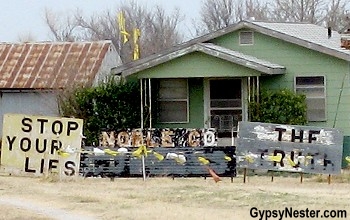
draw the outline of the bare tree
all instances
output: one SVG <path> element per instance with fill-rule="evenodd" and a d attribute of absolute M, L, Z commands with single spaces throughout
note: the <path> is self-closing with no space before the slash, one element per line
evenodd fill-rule
<path fill-rule="evenodd" d="M 21 42 L 32 42 L 36 41 L 34 36 L 33 36 L 31 32 L 27 32 L 29 33 L 23 33 L 19 35 L 18 36 L 18 41 Z"/>
<path fill-rule="evenodd" d="M 196 35 L 202 34 L 223 28 L 238 21 L 253 18 L 260 21 L 294 22 L 302 22 L 311 23 L 319 25 L 330 26 L 335 30 L 340 30 L 350 26 L 349 21 L 350 13 L 348 12 L 350 9 L 350 1 L 346 0 L 272 0 L 268 1 L 264 0 L 246 0 L 242 1 L 238 0 L 202 0 L 203 5 L 200 12 L 200 22 L 193 22 L 195 27 Z"/>
<path fill-rule="evenodd" d="M 150 54 L 172 46 L 181 42 L 184 36 L 178 31 L 180 22 L 183 20 L 183 16 L 181 16 L 179 9 L 175 9 L 171 15 L 167 16 L 163 8 L 156 6 L 152 12 L 148 16 L 145 20 L 145 24 L 143 28 L 143 32 L 144 34 L 142 40 L 143 49 Z"/>
<path fill-rule="evenodd" d="M 166 14 L 164 9 L 159 6 L 155 6 L 151 11 L 146 8 L 138 5 L 135 2 L 131 1 L 130 4 L 124 5 L 120 9 L 125 12 L 126 20 L 130 21 L 126 24 L 126 28 L 131 35 L 134 28 L 139 28 L 141 31 L 141 36 L 140 40 L 141 46 L 141 57 L 147 56 L 154 53 L 158 52 L 179 43 L 183 40 L 183 36 L 180 34 L 179 25 L 183 21 L 183 17 L 178 9 L 175 8 L 172 14 L 168 15 Z M 123 45 L 129 49 L 132 47 L 130 40 L 130 44 Z"/>
<path fill-rule="evenodd" d="M 350 28 L 350 2 L 346 0 L 331 0 L 331 2 L 327 5 L 326 12 L 327 10 L 327 15 L 325 19 L 327 21 L 327 25 L 333 29 L 341 32 L 342 31 L 346 29 Z"/>
<path fill-rule="evenodd" d="M 209 32 L 223 28 L 235 23 L 241 20 L 248 19 L 253 17 L 260 20 L 268 20 L 268 4 L 258 0 L 247 0 L 243 1 L 239 0 L 202 0 L 203 5 L 200 12 L 200 21 L 194 24 L 197 35 L 203 34 Z"/>
<path fill-rule="evenodd" d="M 246 0 L 244 4 L 244 7 L 238 9 L 240 13 L 240 20 L 248 19 L 253 18 L 254 20 L 265 21 L 269 20 L 270 16 L 270 6 L 267 2 L 256 0 Z"/>
<path fill-rule="evenodd" d="M 74 41 L 78 38 L 74 30 L 77 29 L 77 25 L 73 18 L 68 15 L 65 17 L 59 16 L 58 14 L 54 14 L 51 10 L 47 9 L 45 9 L 45 21 L 47 25 L 50 30 L 50 32 L 55 40 L 60 41 Z M 64 21 L 60 21 L 63 17 Z"/>
<path fill-rule="evenodd" d="M 319 24 L 323 22 L 325 14 L 325 10 L 324 9 L 326 4 L 324 0 L 274 0 L 274 8 L 272 12 L 273 16 L 273 20 L 277 21 L 292 22 L 306 22 L 310 23 Z"/>
<path fill-rule="evenodd" d="M 131 61 L 134 46 L 132 38 L 135 27 L 141 31 L 141 35 L 139 40 L 140 46 L 141 57 L 144 57 L 174 45 L 181 42 L 183 38 L 179 31 L 179 25 L 182 21 L 182 17 L 178 9 L 175 9 L 173 13 L 169 15 L 159 6 L 150 9 L 145 6 L 139 5 L 136 0 L 123 1 L 118 9 L 114 10 L 109 10 L 100 14 L 96 14 L 88 18 L 83 15 L 81 11 L 77 10 L 75 14 L 68 16 L 63 21 L 59 21 L 55 15 L 51 12 L 46 12 L 46 22 L 50 29 L 55 39 L 59 41 L 74 40 L 101 40 L 110 39 L 116 47 L 124 63 Z M 126 30 L 129 34 L 129 40 L 124 44 L 119 28 L 117 15 L 120 11 L 124 13 Z"/>
<path fill-rule="evenodd" d="M 200 17 L 199 22 L 194 24 L 196 30 L 196 34 L 199 35 L 226 27 L 231 24 L 237 22 L 237 17 L 235 7 L 236 7 L 235 3 L 231 0 L 202 0 L 202 5 L 200 13 Z"/>

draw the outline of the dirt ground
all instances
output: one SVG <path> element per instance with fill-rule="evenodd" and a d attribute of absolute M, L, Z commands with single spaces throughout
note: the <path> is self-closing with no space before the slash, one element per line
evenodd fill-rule
<path fill-rule="evenodd" d="M 275 176 L 271 183 L 271 176 L 262 176 L 252 175 L 247 177 L 245 184 L 241 175 L 234 179 L 232 184 L 230 178 L 222 178 L 221 182 L 215 183 L 212 178 L 158 178 L 147 178 L 145 182 L 140 178 L 117 178 L 113 181 L 107 178 L 77 178 L 73 180 L 60 181 L 54 177 L 17 177 L 0 174 L 0 219 L 12 220 L 17 219 L 82 219 L 86 220 L 95 219 L 182 219 L 199 219 L 203 220 L 224 219 L 279 219 L 279 217 L 273 218 L 258 217 L 252 218 L 249 213 L 254 206 L 259 210 L 283 210 L 288 207 L 294 210 L 347 210 L 347 219 L 350 219 L 350 173 L 332 177 L 330 185 L 327 181 L 327 176 L 304 176 L 302 184 L 298 175 L 290 177 Z M 297 218 L 282 218 L 286 219 L 299 219 Z M 336 219 L 344 219 L 346 218 L 332 218 Z"/>

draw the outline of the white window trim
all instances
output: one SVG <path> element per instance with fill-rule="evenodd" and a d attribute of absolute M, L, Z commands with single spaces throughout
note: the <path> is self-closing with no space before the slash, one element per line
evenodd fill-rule
<path fill-rule="evenodd" d="M 307 121 L 311 122 L 323 122 L 328 120 L 327 117 L 327 94 L 326 87 L 327 89 L 326 82 L 327 82 L 326 77 L 325 75 L 298 75 L 294 77 L 294 90 L 296 94 L 298 86 L 296 84 L 296 80 L 299 76 L 300 78 L 303 77 L 303 78 L 310 77 L 322 77 L 324 78 L 324 82 L 323 89 L 324 87 L 324 92 L 323 96 L 325 101 L 325 107 L 324 112 L 325 116 L 323 119 L 317 120 L 308 121 L 310 120 Z M 312 86 L 310 86 L 306 88 L 310 88 Z M 320 86 L 315 86 L 318 87 Z M 303 87 L 298 87 L 301 88 Z"/>
<path fill-rule="evenodd" d="M 176 121 L 178 122 L 172 121 L 158 121 L 159 124 L 182 124 L 189 123 L 189 86 L 188 79 L 184 79 L 186 80 L 186 85 L 187 89 L 186 93 L 187 95 L 186 99 L 160 99 L 158 100 L 159 102 L 164 101 L 173 101 L 186 102 L 186 116 L 187 120 L 185 121 Z M 175 79 L 177 78 L 173 78 L 171 79 Z"/>

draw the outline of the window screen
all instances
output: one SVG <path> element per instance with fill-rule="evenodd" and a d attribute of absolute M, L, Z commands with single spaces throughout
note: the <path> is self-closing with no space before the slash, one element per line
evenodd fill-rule
<path fill-rule="evenodd" d="M 159 97 L 158 101 L 159 105 L 158 104 L 159 110 L 159 122 L 177 123 L 181 123 L 188 122 L 188 83 L 187 79 L 159 79 L 159 92 L 158 97 Z"/>
<path fill-rule="evenodd" d="M 304 94 L 306 95 L 307 111 L 307 115 L 308 121 L 325 121 L 326 119 L 326 107 L 325 84 L 325 80 L 324 76 L 313 76 L 309 77 L 296 77 L 295 83 L 296 82 L 295 88 L 297 93 Z"/>

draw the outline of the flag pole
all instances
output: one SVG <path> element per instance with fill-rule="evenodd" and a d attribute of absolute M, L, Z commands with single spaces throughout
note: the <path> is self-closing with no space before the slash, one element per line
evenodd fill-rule
<path fill-rule="evenodd" d="M 146 181 L 146 177 L 145 162 L 145 157 L 143 154 L 141 157 L 142 163 L 142 167 L 143 181 Z"/>

